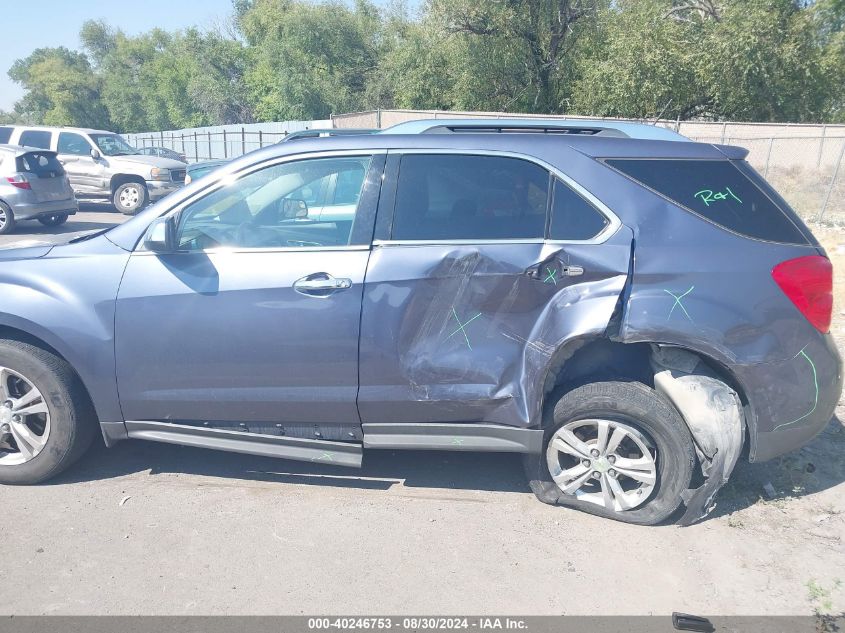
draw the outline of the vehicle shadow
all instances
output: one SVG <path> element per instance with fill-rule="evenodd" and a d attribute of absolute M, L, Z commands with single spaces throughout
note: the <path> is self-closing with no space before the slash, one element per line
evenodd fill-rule
<path fill-rule="evenodd" d="M 129 440 L 107 449 L 100 442 L 75 466 L 48 484 L 66 484 L 114 478 L 147 471 L 153 476 L 166 473 L 213 477 L 229 481 L 308 485 L 366 490 L 385 491 L 397 485 L 412 488 L 489 491 L 530 494 L 519 454 L 428 451 L 365 451 L 363 468 L 356 469 L 238 454 L 135 440 Z M 753 464 L 741 459 L 727 485 L 718 493 L 716 510 L 707 518 L 716 518 L 742 510 L 761 501 L 777 501 L 816 493 L 845 483 L 845 425 L 835 417 L 825 430 L 804 448 L 768 462 Z M 763 492 L 766 483 L 771 483 L 776 493 L 772 499 Z"/>
<path fill-rule="evenodd" d="M 387 490 L 398 484 L 408 487 L 527 493 L 529 489 L 524 476 L 520 455 L 501 453 L 365 450 L 363 467 L 359 469 L 224 452 L 130 439 L 107 449 L 99 442 L 72 468 L 48 484 L 65 484 L 113 478 L 146 471 L 153 475 L 174 473 L 243 481 L 324 486 L 370 490 Z"/>

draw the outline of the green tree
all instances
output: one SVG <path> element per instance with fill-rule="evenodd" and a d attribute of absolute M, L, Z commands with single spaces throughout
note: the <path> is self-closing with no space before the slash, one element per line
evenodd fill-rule
<path fill-rule="evenodd" d="M 21 120 L 52 125 L 75 125 L 91 127 L 107 127 L 109 123 L 108 115 L 101 102 L 100 82 L 94 74 L 86 56 L 63 47 L 37 49 L 26 58 L 17 60 L 9 71 L 9 77 L 23 86 L 26 92 L 24 96 L 15 106 L 15 112 Z"/>
<path fill-rule="evenodd" d="M 361 109 L 364 105 L 368 76 L 376 70 L 381 22 L 376 7 L 365 0 L 358 0 L 351 9 L 339 1 L 313 4 L 288 0 L 256 0 L 241 7 L 238 19 L 238 24 L 250 48 L 250 67 L 246 74 L 246 82 L 252 96 L 256 117 L 262 120 L 277 120 L 327 117 L 330 113 Z"/>

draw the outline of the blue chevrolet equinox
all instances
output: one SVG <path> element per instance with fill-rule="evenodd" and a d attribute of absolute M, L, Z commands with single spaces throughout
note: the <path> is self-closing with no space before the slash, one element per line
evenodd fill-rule
<path fill-rule="evenodd" d="M 99 429 L 107 445 L 134 438 L 343 466 L 360 467 L 364 448 L 521 452 L 531 488 L 541 501 L 632 523 L 692 522 L 706 515 L 739 458 L 761 462 L 803 445 L 829 422 L 842 387 L 841 362 L 830 333 L 833 269 L 822 248 L 787 203 L 750 167 L 741 148 L 595 128 L 557 131 L 441 127 L 436 133 L 382 134 L 301 140 L 254 151 L 173 194 L 119 226 L 58 245 L 32 245 L 0 251 L 0 483 L 30 485 L 55 476 L 80 457 Z"/>

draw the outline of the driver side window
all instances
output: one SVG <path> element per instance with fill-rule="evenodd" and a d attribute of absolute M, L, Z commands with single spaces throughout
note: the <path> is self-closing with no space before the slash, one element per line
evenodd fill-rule
<path fill-rule="evenodd" d="M 179 222 L 178 241 L 180 250 L 202 250 L 221 247 L 240 248 L 272 248 L 344 246 L 349 244 L 358 204 L 371 157 L 339 157 L 303 160 L 280 164 L 258 170 L 218 189 L 183 209 Z M 314 193 L 334 178 L 355 179 L 352 186 L 356 192 L 348 204 L 330 214 L 323 214 Z"/>

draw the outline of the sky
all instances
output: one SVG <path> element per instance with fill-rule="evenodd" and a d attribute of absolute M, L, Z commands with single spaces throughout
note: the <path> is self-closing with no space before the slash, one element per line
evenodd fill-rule
<path fill-rule="evenodd" d="M 183 29 L 191 26 L 208 27 L 231 13 L 231 0 L 40 0 L 36 2 L 3 0 L 0 4 L 3 36 L 0 40 L 0 110 L 9 110 L 22 95 L 21 87 L 9 79 L 7 73 L 14 61 L 27 56 L 36 48 L 62 46 L 79 50 L 79 31 L 83 22 L 89 19 L 102 19 L 129 34 L 133 35 L 158 27 L 168 30 Z M 8 2 L 11 6 L 2 6 Z"/>

